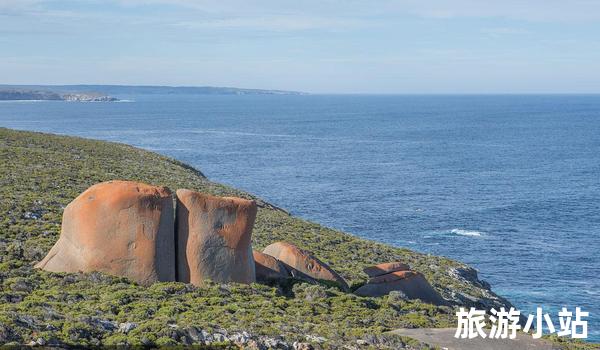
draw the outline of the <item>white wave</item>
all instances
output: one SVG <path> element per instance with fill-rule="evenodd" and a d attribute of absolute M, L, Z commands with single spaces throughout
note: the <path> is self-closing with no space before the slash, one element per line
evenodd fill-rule
<path fill-rule="evenodd" d="M 450 232 L 453 234 L 459 235 L 462 236 L 481 236 L 482 234 L 482 232 L 474 230 L 457 229 L 456 227 L 456 229 L 452 229 Z"/>

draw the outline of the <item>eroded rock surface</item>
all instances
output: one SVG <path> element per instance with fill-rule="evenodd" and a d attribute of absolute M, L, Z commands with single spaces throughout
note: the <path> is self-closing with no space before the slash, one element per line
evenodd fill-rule
<path fill-rule="evenodd" d="M 302 279 L 303 275 L 318 281 L 326 281 L 333 282 L 338 285 L 344 290 L 349 290 L 348 286 L 345 280 L 337 273 L 326 264 L 315 257 L 309 252 L 301 249 L 292 244 L 285 242 L 276 242 L 266 247 L 263 251 L 263 253 L 270 255 L 277 259 L 286 265 L 292 275 Z"/>
<path fill-rule="evenodd" d="M 283 263 L 271 256 L 263 253 L 259 251 L 254 250 L 253 255 L 255 263 L 256 279 L 259 282 L 275 282 L 283 280 L 291 277 L 290 273 Z"/>
<path fill-rule="evenodd" d="M 86 272 L 99 271 L 114 275 L 127 277 L 139 283 L 147 285 L 157 281 L 175 281 L 175 256 L 173 206 L 171 191 L 165 187 L 160 187 L 129 181 L 109 181 L 94 185 L 85 191 L 70 203 L 64 210 L 60 238 L 47 255 L 36 267 L 53 272 Z"/>
<path fill-rule="evenodd" d="M 368 283 L 357 289 L 354 293 L 361 296 L 380 297 L 388 294 L 392 291 L 398 291 L 408 299 L 419 299 L 427 303 L 438 305 L 447 305 L 447 303 L 433 288 L 421 273 L 413 271 L 396 271 L 391 273 L 374 277 L 370 279 Z"/>
<path fill-rule="evenodd" d="M 367 267 L 362 270 L 370 277 L 374 277 L 384 275 L 392 272 L 401 271 L 405 271 L 410 270 L 410 265 L 400 262 L 391 262 L 389 263 L 385 263 Z"/>
<path fill-rule="evenodd" d="M 176 191 L 177 201 L 177 251 L 178 281 L 191 283 L 195 285 L 201 286 L 206 278 L 216 282 L 228 282 L 251 283 L 255 281 L 255 267 L 251 244 L 251 235 L 257 211 L 257 207 L 255 201 L 231 197 L 218 197 L 185 189 L 181 189 Z"/>

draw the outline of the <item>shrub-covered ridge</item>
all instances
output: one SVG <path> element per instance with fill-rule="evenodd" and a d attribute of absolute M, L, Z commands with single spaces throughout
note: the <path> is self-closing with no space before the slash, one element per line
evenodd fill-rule
<path fill-rule="evenodd" d="M 426 255 L 365 240 L 291 216 L 284 211 L 249 194 L 209 181 L 198 171 L 173 159 L 125 145 L 63 136 L 0 129 L 0 256 L 0 343 L 28 343 L 32 341 L 70 345 L 156 345 L 200 343 L 198 332 L 240 334 L 246 332 L 253 338 L 280 339 L 287 344 L 308 342 L 319 348 L 336 348 L 344 346 L 400 348 L 407 341 L 382 334 L 388 330 L 404 327 L 454 327 L 453 309 L 446 307 L 437 307 L 416 301 L 406 302 L 394 294 L 383 298 L 363 298 L 332 288 L 303 284 L 274 287 L 261 285 L 211 284 L 201 289 L 181 283 L 158 283 L 150 287 L 142 287 L 124 279 L 100 274 L 60 274 L 32 269 L 59 237 L 62 212 L 65 206 L 81 192 L 95 183 L 115 179 L 131 180 L 176 188 L 186 188 L 218 195 L 233 195 L 257 200 L 260 206 L 253 234 L 253 246 L 258 250 L 275 241 L 288 241 L 310 251 L 337 271 L 356 288 L 368 279 L 361 269 L 367 265 L 391 261 L 404 261 L 423 274 L 440 294 L 455 304 L 485 307 L 508 305 L 506 301 L 493 293 L 485 282 L 478 280 L 474 269 L 446 258 Z"/>

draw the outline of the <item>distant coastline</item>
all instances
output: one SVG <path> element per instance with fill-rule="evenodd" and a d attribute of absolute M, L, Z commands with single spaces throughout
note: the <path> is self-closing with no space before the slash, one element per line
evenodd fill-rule
<path fill-rule="evenodd" d="M 37 90 L 15 89 L 0 89 L 0 101 L 64 101 L 87 102 L 111 102 L 120 101 L 117 98 L 110 96 L 97 93 L 62 93 L 49 90 Z"/>
<path fill-rule="evenodd" d="M 0 100 L 2 100 L 1 94 L 7 91 L 27 91 L 45 94 L 64 95 L 75 95 L 79 94 L 88 95 L 106 95 L 110 96 L 119 95 L 144 94 L 181 94 L 204 95 L 307 95 L 307 93 L 295 91 L 260 89 L 250 89 L 230 87 L 194 86 L 159 86 L 115 85 L 0 85 Z M 55 95 L 55 98 L 42 98 L 46 100 L 52 99 L 58 100 Z"/>

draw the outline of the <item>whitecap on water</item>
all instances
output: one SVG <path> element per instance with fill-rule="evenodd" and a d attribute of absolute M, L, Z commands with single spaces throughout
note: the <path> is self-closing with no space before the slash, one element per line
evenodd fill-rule
<path fill-rule="evenodd" d="M 450 230 L 450 233 L 457 235 L 464 236 L 481 236 L 482 234 L 482 232 L 474 230 L 470 230 L 462 229 L 455 228 L 455 229 Z"/>

